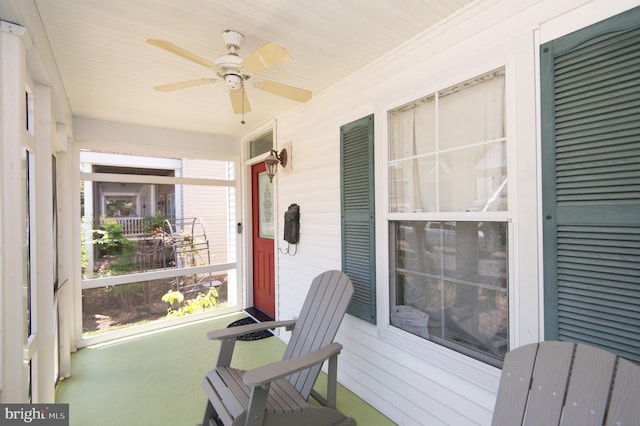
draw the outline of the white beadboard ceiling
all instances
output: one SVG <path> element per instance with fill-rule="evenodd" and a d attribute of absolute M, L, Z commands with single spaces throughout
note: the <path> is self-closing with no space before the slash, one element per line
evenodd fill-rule
<path fill-rule="evenodd" d="M 212 84 L 165 93 L 155 91 L 152 86 L 180 81 L 215 76 L 213 71 L 146 43 L 147 38 L 165 39 L 212 61 L 227 51 L 221 38 L 222 30 L 231 29 L 244 33 L 245 41 L 239 53 L 244 58 L 270 40 L 288 49 L 292 59 L 259 74 L 260 77 L 311 90 L 314 96 L 469 4 L 471 0 L 135 0 L 34 0 L 57 65 L 73 116 L 224 135 L 239 136 L 295 106 L 296 102 L 250 87 L 246 90 L 252 110 L 243 117 L 247 124 L 241 125 L 241 115 L 233 114 L 225 84 L 219 80 Z"/>

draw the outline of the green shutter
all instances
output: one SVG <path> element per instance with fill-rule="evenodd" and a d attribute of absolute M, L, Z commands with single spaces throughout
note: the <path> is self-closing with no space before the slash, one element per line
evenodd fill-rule
<path fill-rule="evenodd" d="M 545 319 L 546 339 L 582 342 L 602 347 L 636 362 L 640 362 L 640 7 L 541 46 L 542 144 Z"/>
<path fill-rule="evenodd" d="M 373 114 L 341 127 L 341 183 L 342 205 L 341 213 L 342 221 L 342 269 L 350 278 L 354 285 L 354 294 L 347 312 L 368 322 L 376 324 L 375 238 L 374 190 L 373 131 Z"/>

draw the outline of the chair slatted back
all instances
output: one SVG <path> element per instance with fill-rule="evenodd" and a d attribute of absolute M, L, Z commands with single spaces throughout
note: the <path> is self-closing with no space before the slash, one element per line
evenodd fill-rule
<path fill-rule="evenodd" d="M 637 424 L 640 417 L 640 367 L 605 350 L 587 345 L 568 342 L 549 341 L 524 346 L 511 351 L 506 355 L 499 387 L 492 425 L 578 425 L 582 426 L 597 425 L 618 425 Z"/>
<path fill-rule="evenodd" d="M 348 276 L 340 271 L 328 271 L 321 274 L 314 279 L 311 285 L 283 357 L 285 359 L 295 358 L 309 353 L 333 342 L 343 318 L 353 293 L 353 286 Z M 286 378 L 306 400 L 307 399 L 318 376 L 321 366 L 317 366 L 291 375 Z"/>

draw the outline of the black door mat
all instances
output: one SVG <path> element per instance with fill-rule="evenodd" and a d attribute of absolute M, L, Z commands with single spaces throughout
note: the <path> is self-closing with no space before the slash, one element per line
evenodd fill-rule
<path fill-rule="evenodd" d="M 258 331 L 241 336 L 237 337 L 237 340 L 244 341 L 249 341 L 258 340 L 273 336 L 273 334 L 268 330 L 261 330 L 263 331 Z M 229 324 L 226 328 L 237 326 L 258 323 L 255 319 L 251 317 L 247 317 L 235 321 Z"/>

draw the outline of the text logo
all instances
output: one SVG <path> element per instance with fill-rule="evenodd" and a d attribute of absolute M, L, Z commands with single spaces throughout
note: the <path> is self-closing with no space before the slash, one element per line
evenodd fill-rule
<path fill-rule="evenodd" d="M 21 425 L 52 426 L 69 426 L 69 404 L 0 404 L 0 426 Z"/>

